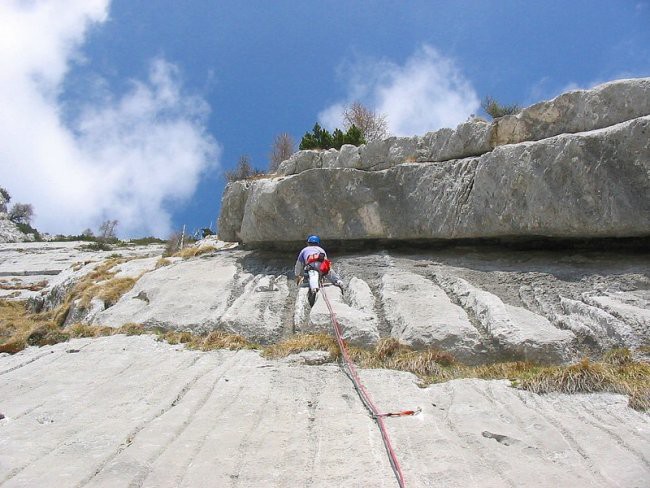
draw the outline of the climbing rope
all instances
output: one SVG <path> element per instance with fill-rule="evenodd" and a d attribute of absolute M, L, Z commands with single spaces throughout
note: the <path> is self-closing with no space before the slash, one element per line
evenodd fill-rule
<path fill-rule="evenodd" d="M 336 339 L 342 355 L 346 373 L 351 380 L 361 400 L 372 416 L 377 423 L 389 458 L 390 463 L 398 482 L 400 488 L 404 488 L 405 484 L 403 474 L 396 455 L 390 441 L 386 427 L 384 423 L 384 418 L 389 417 L 415 415 L 420 412 L 420 409 L 389 413 L 380 413 L 362 382 L 359 376 L 355 366 L 349 355 L 346 345 L 342 337 L 342 332 L 335 313 L 322 285 L 321 288 L 321 293 L 329 311 L 331 320 L 335 333 Z"/>

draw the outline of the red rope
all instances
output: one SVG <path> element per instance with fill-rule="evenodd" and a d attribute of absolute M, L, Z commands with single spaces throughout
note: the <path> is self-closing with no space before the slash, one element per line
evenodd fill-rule
<path fill-rule="evenodd" d="M 349 356 L 336 315 L 328 299 L 323 287 L 321 287 L 321 292 L 330 313 L 332 323 L 337 341 L 350 377 L 360 398 L 375 420 L 378 424 L 384 445 L 388 454 L 390 463 L 396 476 L 400 488 L 404 488 L 405 484 L 403 474 L 395 453 L 391 444 L 384 422 L 384 417 L 391 416 L 413 415 L 420 411 L 407 411 L 395 413 L 379 413 L 367 390 L 362 383 L 354 364 Z"/>

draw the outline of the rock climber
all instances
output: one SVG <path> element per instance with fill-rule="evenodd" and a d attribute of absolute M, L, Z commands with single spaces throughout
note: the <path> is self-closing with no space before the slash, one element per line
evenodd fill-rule
<path fill-rule="evenodd" d="M 333 269 L 325 251 L 321 246 L 321 241 L 318 235 L 309 235 L 307 239 L 307 246 L 302 249 L 299 254 L 294 269 L 296 284 L 300 285 L 306 276 L 309 284 L 308 299 L 309 304 L 313 307 L 319 287 L 320 279 L 321 276 L 325 277 L 333 284 L 343 290 L 343 282 Z"/>

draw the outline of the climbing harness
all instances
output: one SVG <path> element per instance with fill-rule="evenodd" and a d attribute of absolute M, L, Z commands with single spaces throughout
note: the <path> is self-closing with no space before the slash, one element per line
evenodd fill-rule
<path fill-rule="evenodd" d="M 421 410 L 420 408 L 413 410 L 405 410 L 400 412 L 388 413 L 380 413 L 362 382 L 354 364 L 350 357 L 345 343 L 342 337 L 341 329 L 331 304 L 323 288 L 322 287 L 321 293 L 329 311 L 337 342 L 339 346 L 344 362 L 344 370 L 352 382 L 362 402 L 378 425 L 389 459 L 390 463 L 398 482 L 400 488 L 404 488 L 405 484 L 403 474 L 395 453 L 391 444 L 384 422 L 384 417 L 390 417 L 409 416 L 418 414 Z"/>

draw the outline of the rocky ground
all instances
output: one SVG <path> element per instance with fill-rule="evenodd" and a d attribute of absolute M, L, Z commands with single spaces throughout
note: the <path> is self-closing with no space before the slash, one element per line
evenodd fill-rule
<path fill-rule="evenodd" d="M 147 337 L 114 336 L 95 339 L 81 339 L 0 357 L 0 486 L 92 486 L 397 486 L 375 424 L 361 404 L 348 378 L 336 364 L 306 365 L 302 355 L 280 360 L 263 359 L 256 351 L 195 352 Z M 438 346 L 471 365 L 515 358 L 560 363 L 625 345 L 639 358 L 647 357 L 650 334 L 650 255 L 641 252 L 523 251 L 470 246 L 431 250 L 409 249 L 333 255 L 334 263 L 347 285 L 342 293 L 332 285 L 325 288 L 350 343 L 372 345 L 381 337 L 393 336 L 415 347 Z M 571 395 L 538 395 L 509 387 L 509 381 L 457 380 L 421 388 L 412 374 L 383 370 L 361 371 L 364 382 L 382 411 L 422 408 L 419 416 L 386 419 L 408 486 L 602 486 L 643 487 L 650 476 L 650 422 L 647 414 L 629 408 L 625 396 L 609 394 Z M 88 250 L 83 243 L 0 244 L 0 278 L 5 298 L 26 300 L 43 309 L 54 308 L 71 288 L 109 258 L 127 258 L 115 266 L 113 278 L 133 276 L 137 283 L 112 305 L 96 297 L 88 308 L 74 303 L 68 315 L 78 321 L 117 327 L 129 322 L 177 330 L 226 330 L 266 344 L 303 332 L 330 331 L 329 316 L 321 296 L 312 310 L 306 302 L 306 290 L 292 284 L 293 254 L 221 248 L 190 259 L 174 258 L 160 265 L 161 246 L 133 246 L 102 252 Z"/>
<path fill-rule="evenodd" d="M 0 485 L 10 487 L 46 486 L 242 486 L 359 486 L 397 487 L 376 425 L 364 409 L 346 375 L 335 365 L 305 366 L 286 361 L 267 361 L 252 351 L 195 352 L 147 337 L 114 336 L 100 339 L 82 339 L 43 348 L 31 348 L 13 356 L 0 357 L 0 407 L 5 417 L 0 423 Z M 381 410 L 423 409 L 416 417 L 387 418 L 387 426 L 408 486 L 485 487 L 532 486 L 645 487 L 650 476 L 650 423 L 647 415 L 628 408 L 625 397 L 609 394 L 540 396 L 508 387 L 508 381 L 458 380 L 425 388 L 418 387 L 414 375 L 392 371 L 362 371 L 362 377 Z"/>
<path fill-rule="evenodd" d="M 595 357 L 612 348 L 627 347 L 642 356 L 650 345 L 650 255 L 642 252 L 555 251 L 521 251 L 469 246 L 433 250 L 411 249 L 335 255 L 334 263 L 347 285 L 343 291 L 328 285 L 323 290 L 333 303 L 348 342 L 371 347 L 382 337 L 392 336 L 415 348 L 436 347 L 453 353 L 460 360 L 472 364 L 514 359 L 551 363 L 568 362 L 586 355 Z M 117 327 L 130 322 L 168 329 L 197 331 L 224 330 L 263 344 L 273 343 L 299 332 L 330 331 L 330 316 L 321 297 L 311 309 L 306 301 L 306 287 L 298 289 L 293 282 L 293 253 L 234 250 L 213 251 L 190 259 L 173 258 L 160 267 L 161 246 L 134 246 L 106 252 L 90 252 L 79 243 L 1 244 L 0 255 L 0 285 L 5 296 L 30 300 L 35 308 L 50 309 L 61 303 L 72 286 L 112 255 L 129 260 L 114 267 L 115 278 L 131 277 L 138 282 L 113 304 L 94 298 L 88 306 L 75 300 L 65 323 L 83 322 Z"/>

